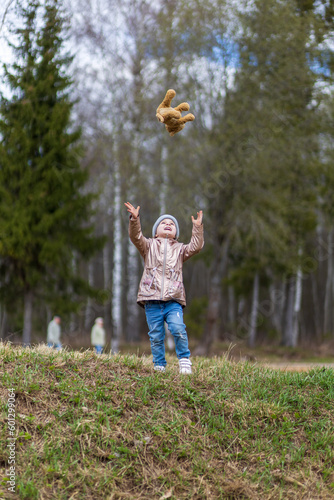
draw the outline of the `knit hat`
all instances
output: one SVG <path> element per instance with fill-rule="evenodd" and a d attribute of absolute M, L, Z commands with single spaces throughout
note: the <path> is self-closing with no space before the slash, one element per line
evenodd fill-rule
<path fill-rule="evenodd" d="M 170 219 L 174 222 L 176 229 L 176 240 L 179 236 L 179 227 L 178 222 L 175 217 L 172 216 L 168 214 L 164 214 L 159 217 L 154 224 L 152 230 L 152 235 L 153 239 L 155 237 L 157 228 L 161 221 L 165 219 Z"/>

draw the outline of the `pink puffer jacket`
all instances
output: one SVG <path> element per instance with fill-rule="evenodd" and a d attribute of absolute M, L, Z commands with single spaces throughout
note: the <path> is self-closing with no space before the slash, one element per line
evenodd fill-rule
<path fill-rule="evenodd" d="M 202 248 L 204 244 L 203 225 L 193 224 L 192 235 L 189 245 L 181 243 L 176 240 L 167 238 L 148 238 L 144 237 L 141 230 L 140 217 L 136 219 L 130 218 L 129 227 L 129 233 L 131 241 L 136 247 L 144 259 L 144 271 L 139 286 L 137 301 L 142 307 L 146 301 L 155 300 L 167 301 L 172 300 L 179 302 L 182 306 L 186 306 L 186 296 L 183 281 L 182 267 L 184 262 L 192 256 L 198 253 Z"/>

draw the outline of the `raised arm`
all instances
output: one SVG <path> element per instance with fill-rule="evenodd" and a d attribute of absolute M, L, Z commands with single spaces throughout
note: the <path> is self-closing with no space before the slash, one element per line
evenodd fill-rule
<path fill-rule="evenodd" d="M 197 219 L 196 219 L 192 216 L 191 216 L 193 224 L 200 226 L 202 225 L 203 216 L 203 212 L 201 209 L 198 213 L 197 211 Z"/>
<path fill-rule="evenodd" d="M 127 210 L 131 215 L 132 218 L 135 219 L 139 216 L 140 205 L 139 207 L 138 205 L 136 209 L 130 202 L 125 202 L 124 204 L 127 208 Z"/>
<path fill-rule="evenodd" d="M 131 215 L 129 222 L 129 235 L 132 242 L 136 247 L 144 259 L 147 253 L 148 247 L 148 239 L 143 236 L 141 229 L 140 219 L 139 214 L 140 206 L 134 207 L 131 203 L 127 202 L 124 204 Z"/>
<path fill-rule="evenodd" d="M 185 245 L 184 244 L 183 259 L 185 261 L 192 256 L 198 253 L 203 248 L 204 244 L 204 231 L 202 222 L 203 218 L 203 214 L 202 210 L 197 213 L 197 220 L 192 216 L 193 229 L 192 230 L 192 236 L 189 244 Z"/>

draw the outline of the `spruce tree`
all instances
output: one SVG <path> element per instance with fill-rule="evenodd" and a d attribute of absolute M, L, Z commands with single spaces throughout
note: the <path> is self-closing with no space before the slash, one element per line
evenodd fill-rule
<path fill-rule="evenodd" d="M 90 289 L 83 280 L 75 276 L 72 268 L 73 254 L 87 258 L 103 245 L 103 239 L 93 237 L 93 229 L 89 223 L 93 194 L 83 194 L 89 172 L 80 165 L 82 149 L 80 142 L 80 129 L 74 127 L 71 121 L 71 114 L 74 103 L 71 99 L 72 82 L 68 74 L 72 58 L 64 49 L 67 32 L 67 23 L 60 0 L 48 0 L 43 6 L 38 0 L 29 0 L 25 7 L 19 8 L 19 17 L 23 22 L 23 28 L 15 28 L 16 42 L 12 47 L 15 55 L 15 63 L 10 67 L 4 66 L 5 81 L 10 91 L 10 97 L 0 96 L 0 228 L 1 292 L 3 299 L 23 298 L 24 308 L 23 343 L 30 344 L 33 300 L 36 294 L 50 304 L 60 299 L 69 300 L 67 296 L 70 287 L 73 292 L 81 293 Z"/>

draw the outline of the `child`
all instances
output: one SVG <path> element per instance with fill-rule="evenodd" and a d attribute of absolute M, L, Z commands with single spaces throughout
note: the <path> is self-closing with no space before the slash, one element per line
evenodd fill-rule
<path fill-rule="evenodd" d="M 129 229 L 130 238 L 144 259 L 144 270 L 139 287 L 137 302 L 145 308 L 146 317 L 149 329 L 149 335 L 155 370 L 164 372 L 166 365 L 164 340 L 165 336 L 164 322 L 166 322 L 175 340 L 175 347 L 180 367 L 180 373 L 188 374 L 192 373 L 186 328 L 183 322 L 183 308 L 186 304 L 185 292 L 182 273 L 183 262 L 201 250 L 204 244 L 202 219 L 203 215 L 202 211 L 197 212 L 197 220 L 192 216 L 193 227 L 191 241 L 186 245 L 177 241 L 179 234 L 179 228 L 177 220 L 172 216 L 167 214 L 160 216 L 154 224 L 152 232 L 152 238 L 145 238 L 142 233 L 139 215 L 140 207 L 134 208 L 128 201 L 125 205 L 130 214 Z"/>
<path fill-rule="evenodd" d="M 92 344 L 95 348 L 96 354 L 102 354 L 104 346 L 105 346 L 105 334 L 104 323 L 103 318 L 100 317 L 96 318 L 96 319 L 91 331 L 91 342 Z"/>
<path fill-rule="evenodd" d="M 54 348 L 61 351 L 62 347 L 61 340 L 60 341 L 61 334 L 61 330 L 60 323 L 61 325 L 61 320 L 60 316 L 56 315 L 55 315 L 48 325 L 47 332 L 47 340 L 48 346 Z"/>

